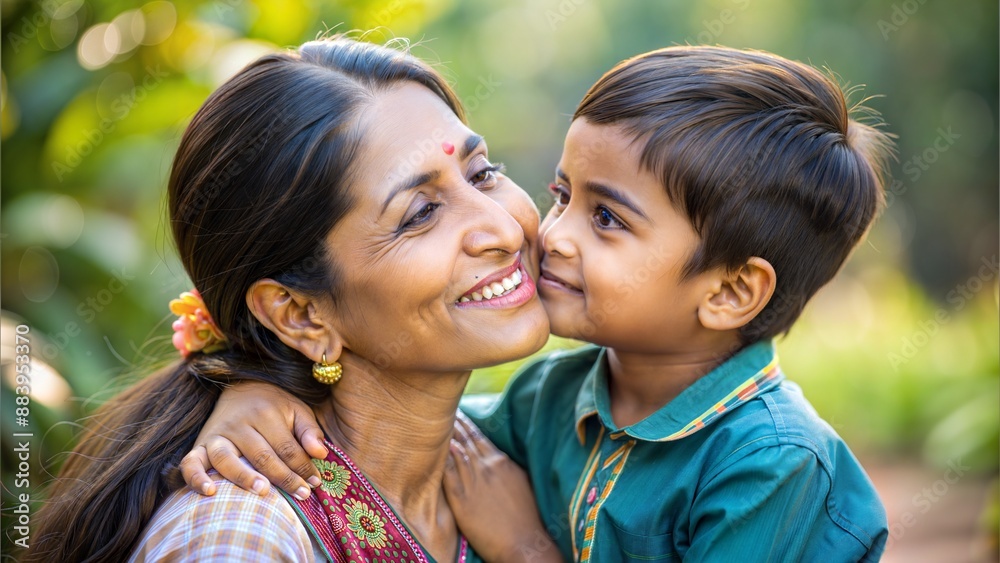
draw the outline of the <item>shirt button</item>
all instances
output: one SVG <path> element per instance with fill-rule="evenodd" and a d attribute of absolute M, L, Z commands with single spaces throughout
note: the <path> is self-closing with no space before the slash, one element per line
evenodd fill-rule
<path fill-rule="evenodd" d="M 597 495 L 597 489 L 596 487 L 592 487 L 589 492 L 587 498 L 587 502 L 588 504 L 592 504 L 596 499 Z"/>

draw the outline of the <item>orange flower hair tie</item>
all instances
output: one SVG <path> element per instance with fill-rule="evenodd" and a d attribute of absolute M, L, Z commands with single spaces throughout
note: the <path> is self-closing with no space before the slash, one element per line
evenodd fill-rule
<path fill-rule="evenodd" d="M 182 293 L 179 299 L 171 300 L 169 306 L 171 311 L 179 317 L 172 325 L 174 332 L 172 340 L 173 344 L 186 359 L 193 352 L 210 353 L 224 349 L 226 345 L 226 339 L 209 314 L 202 298 L 196 288 L 190 291 Z"/>

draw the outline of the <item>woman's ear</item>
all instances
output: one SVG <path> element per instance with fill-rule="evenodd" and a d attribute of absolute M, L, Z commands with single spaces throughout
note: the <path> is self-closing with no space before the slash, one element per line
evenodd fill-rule
<path fill-rule="evenodd" d="M 253 315 L 285 344 L 297 350 L 315 362 L 320 362 L 325 353 L 327 362 L 336 361 L 342 353 L 343 341 L 331 322 L 333 320 L 320 314 L 326 309 L 314 299 L 291 290 L 272 279 L 266 278 L 256 281 L 248 290 L 246 296 L 247 305 Z"/>
<path fill-rule="evenodd" d="M 725 272 L 715 280 L 711 289 L 699 305 L 698 312 L 698 319 L 704 327 L 714 330 L 723 331 L 738 329 L 748 324 L 766 307 L 773 295 L 776 283 L 776 276 L 773 266 L 767 261 L 758 257 L 752 257 L 734 272 Z"/>

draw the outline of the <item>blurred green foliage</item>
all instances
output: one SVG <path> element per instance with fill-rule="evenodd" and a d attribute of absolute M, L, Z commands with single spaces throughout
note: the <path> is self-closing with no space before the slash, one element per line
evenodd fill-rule
<path fill-rule="evenodd" d="M 35 476 L 72 442 L 73 421 L 90 410 L 86 398 L 110 394 L 116 377 L 170 358 L 168 301 L 191 286 L 174 254 L 164 219 L 163 193 L 170 162 L 182 129 L 211 90 L 244 64 L 264 52 L 294 45 L 332 31 L 378 28 L 370 40 L 410 37 L 415 55 L 440 64 L 468 108 L 472 127 L 487 136 L 493 157 L 508 163 L 509 175 L 534 196 L 543 213 L 551 202 L 543 187 L 551 177 L 573 109 L 588 86 L 619 59 L 675 43 L 713 43 L 761 49 L 835 70 L 845 85 L 863 84 L 899 141 L 887 211 L 840 278 L 820 294 L 788 338 L 778 344 L 787 371 L 821 412 L 857 449 L 888 455 L 920 453 L 935 462 L 962 457 L 995 472 L 999 454 L 997 276 L 981 274 L 983 261 L 997 260 L 998 3 L 982 0 L 949 3 L 923 0 L 718 0 L 699 2 L 614 2 L 610 0 L 470 1 L 444 0 L 266 0 L 164 1 L 3 0 L 2 7 L 2 251 L 0 283 L 5 313 L 4 346 L 12 345 L 11 322 L 30 325 L 36 373 L 31 410 Z M 13 361 L 5 347 L 2 408 L 5 507 L 12 481 Z M 500 390 L 513 366 L 502 366 L 474 374 L 471 391 Z M 574 345 L 554 338 L 549 347 Z"/>

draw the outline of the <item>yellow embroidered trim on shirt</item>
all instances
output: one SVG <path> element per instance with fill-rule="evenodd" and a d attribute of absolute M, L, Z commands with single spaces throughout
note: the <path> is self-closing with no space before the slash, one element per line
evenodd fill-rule
<path fill-rule="evenodd" d="M 601 426 L 599 433 L 579 481 L 573 499 L 569 508 L 569 519 L 568 523 L 570 527 L 571 537 L 571 542 L 574 552 L 574 559 L 579 560 L 575 536 L 578 513 L 583 497 L 584 493 L 588 488 L 593 477 L 596 472 L 597 462 L 597 456 L 605 430 L 604 426 Z"/>
<path fill-rule="evenodd" d="M 777 354 L 771 362 L 698 417 L 689 423 L 682 430 L 655 441 L 660 442 L 676 440 L 687 436 L 703 428 L 717 417 L 738 405 L 746 402 L 757 396 L 765 389 L 765 385 L 779 376 L 781 372 L 779 371 Z"/>
<path fill-rule="evenodd" d="M 593 505 L 588 512 L 582 547 L 579 559 L 580 563 L 588 563 L 590 559 L 591 549 L 596 529 L 597 517 L 601 507 L 610 494 L 616 482 L 624 467 L 630 453 L 636 443 L 635 440 L 631 440 L 616 451 L 612 456 L 619 458 L 599 498 L 595 500 Z"/>

